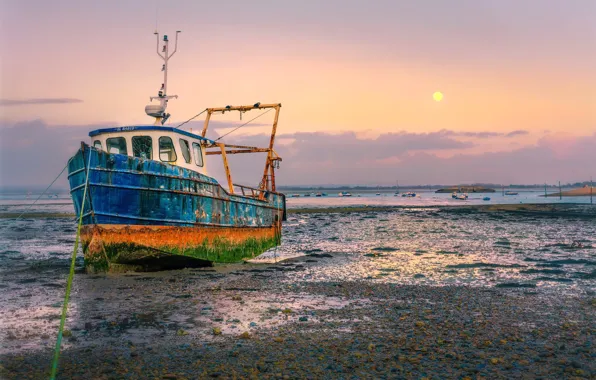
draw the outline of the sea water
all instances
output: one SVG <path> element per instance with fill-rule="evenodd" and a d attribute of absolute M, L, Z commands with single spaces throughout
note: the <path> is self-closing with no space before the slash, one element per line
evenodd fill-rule
<path fill-rule="evenodd" d="M 379 196 L 372 192 L 350 197 L 338 196 L 287 198 L 288 209 L 293 210 L 283 228 L 282 244 L 253 261 L 270 262 L 300 256 L 327 254 L 337 258 L 313 273 L 299 274 L 310 280 L 362 280 L 417 284 L 442 285 L 465 284 L 473 286 L 520 286 L 555 289 L 568 292 L 593 290 L 596 265 L 596 218 L 530 216 L 502 213 L 471 213 L 451 212 L 441 207 L 447 205 L 506 203 L 538 203 L 546 201 L 538 191 L 520 191 L 518 196 L 504 196 L 499 193 L 490 194 L 491 202 L 482 201 L 483 194 L 472 194 L 468 201 L 452 200 L 450 194 L 421 193 L 421 197 L 409 198 L 383 193 Z M 68 267 L 76 232 L 76 223 L 70 198 L 41 199 L 31 208 L 32 200 L 4 196 L 0 203 L 0 239 L 0 271 L 31 270 L 44 265 Z M 391 211 L 299 213 L 300 208 L 330 208 L 347 206 L 405 206 Z M 589 202 L 589 197 L 564 197 L 562 201 L 547 197 L 548 202 Z M 23 212 L 23 216 L 17 220 L 15 216 Z"/>

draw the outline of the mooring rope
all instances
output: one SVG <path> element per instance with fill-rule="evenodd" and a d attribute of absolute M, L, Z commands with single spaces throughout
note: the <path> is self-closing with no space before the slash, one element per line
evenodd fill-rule
<path fill-rule="evenodd" d="M 18 221 L 31 207 L 37 203 L 37 202 L 58 179 L 61 176 L 68 166 L 70 162 L 70 160 L 69 160 L 66 165 L 58 175 L 50 184 L 39 196 L 36 200 L 32 203 L 17 217 L 15 221 Z"/>
<path fill-rule="evenodd" d="M 276 214 L 277 220 L 275 226 L 275 233 L 276 245 L 274 251 L 274 262 L 277 263 L 277 249 L 278 247 L 281 243 L 281 229 L 282 217 L 278 216 L 281 209 L 280 202 L 281 197 L 277 196 L 276 199 Z"/>
<path fill-rule="evenodd" d="M 62 311 L 59 328 L 51 371 L 50 379 L 55 380 L 57 371 L 57 368 L 64 328 L 69 299 L 74 273 L 76 257 L 78 249 L 81 229 L 84 212 L 88 186 L 90 161 L 91 161 L 91 153 L 89 150 L 89 158 L 86 173 L 85 185 L 79 218 L 77 230 L 74 247 L 72 255 L 70 268 Z"/>

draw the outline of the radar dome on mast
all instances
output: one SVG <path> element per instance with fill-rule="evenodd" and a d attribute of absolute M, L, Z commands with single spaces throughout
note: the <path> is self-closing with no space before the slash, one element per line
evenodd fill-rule
<path fill-rule="evenodd" d="M 164 79 L 157 96 L 151 96 L 149 101 L 158 100 L 160 104 L 150 104 L 145 107 L 145 111 L 148 116 L 155 117 L 155 125 L 164 124 L 170 116 L 170 114 L 166 113 L 167 103 L 170 99 L 179 97 L 176 95 L 167 95 L 167 83 L 168 61 L 177 51 L 178 34 L 182 31 L 176 31 L 176 35 L 174 51 L 170 54 L 169 51 L 169 40 L 167 35 L 163 35 L 163 44 L 162 51 L 163 55 L 161 54 L 159 49 L 160 41 L 158 32 L 156 30 L 155 34 L 157 38 L 157 53 L 163 60 L 162 70 L 164 73 Z"/>

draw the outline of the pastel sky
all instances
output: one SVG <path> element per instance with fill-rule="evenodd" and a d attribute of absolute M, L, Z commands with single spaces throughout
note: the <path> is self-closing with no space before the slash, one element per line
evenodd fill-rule
<path fill-rule="evenodd" d="M 161 63 L 155 52 L 154 28 L 173 37 L 176 30 L 182 30 L 177 54 L 170 63 L 169 93 L 181 96 L 169 104 L 172 126 L 208 107 L 281 101 L 279 150 L 285 154 L 279 179 L 281 184 L 390 184 L 397 178 L 403 183 L 518 182 L 530 183 L 585 180 L 596 173 L 596 0 L 549 0 L 291 1 L 211 1 L 181 0 L 164 2 L 135 0 L 77 1 L 0 0 L 1 33 L 0 86 L 0 185 L 43 184 L 52 180 L 92 126 L 112 126 L 151 123 L 142 110 L 161 85 Z M 228 142 L 256 141 L 266 129 L 256 126 L 231 134 Z M 49 157 L 42 166 L 26 157 L 15 166 L 11 155 L 25 155 L 23 148 L 30 152 L 43 149 Z M 213 132 L 221 134 L 240 121 L 227 118 Z M 444 100 L 436 103 L 431 96 L 436 91 L 444 92 Z M 52 147 L 47 144 L 48 135 L 55 143 Z"/>

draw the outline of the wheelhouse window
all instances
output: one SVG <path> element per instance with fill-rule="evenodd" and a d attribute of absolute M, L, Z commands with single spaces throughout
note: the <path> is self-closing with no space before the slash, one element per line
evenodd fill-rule
<path fill-rule="evenodd" d="M 110 153 L 120 154 L 127 155 L 126 139 L 123 137 L 115 137 L 113 138 L 108 138 L 106 141 L 107 151 Z"/>
<path fill-rule="evenodd" d="M 203 163 L 202 150 L 201 145 L 197 143 L 193 143 L 193 152 L 195 160 L 195 164 L 198 166 L 203 167 Z"/>
<path fill-rule="evenodd" d="M 94 148 L 101 150 L 102 150 L 102 145 L 100 140 L 95 140 L 93 144 Z"/>
<path fill-rule="evenodd" d="M 152 138 L 149 136 L 132 136 L 133 157 L 138 157 L 143 159 L 147 159 L 152 160 Z"/>
<path fill-rule="evenodd" d="M 180 149 L 181 147 L 181 152 L 183 156 L 186 163 L 190 163 L 191 161 L 191 155 L 190 151 L 189 142 L 188 141 L 183 139 L 179 139 Z"/>
<path fill-rule="evenodd" d="M 178 159 L 175 151 L 174 145 L 171 138 L 166 136 L 159 137 L 159 156 L 161 161 L 168 162 L 174 162 Z"/>

